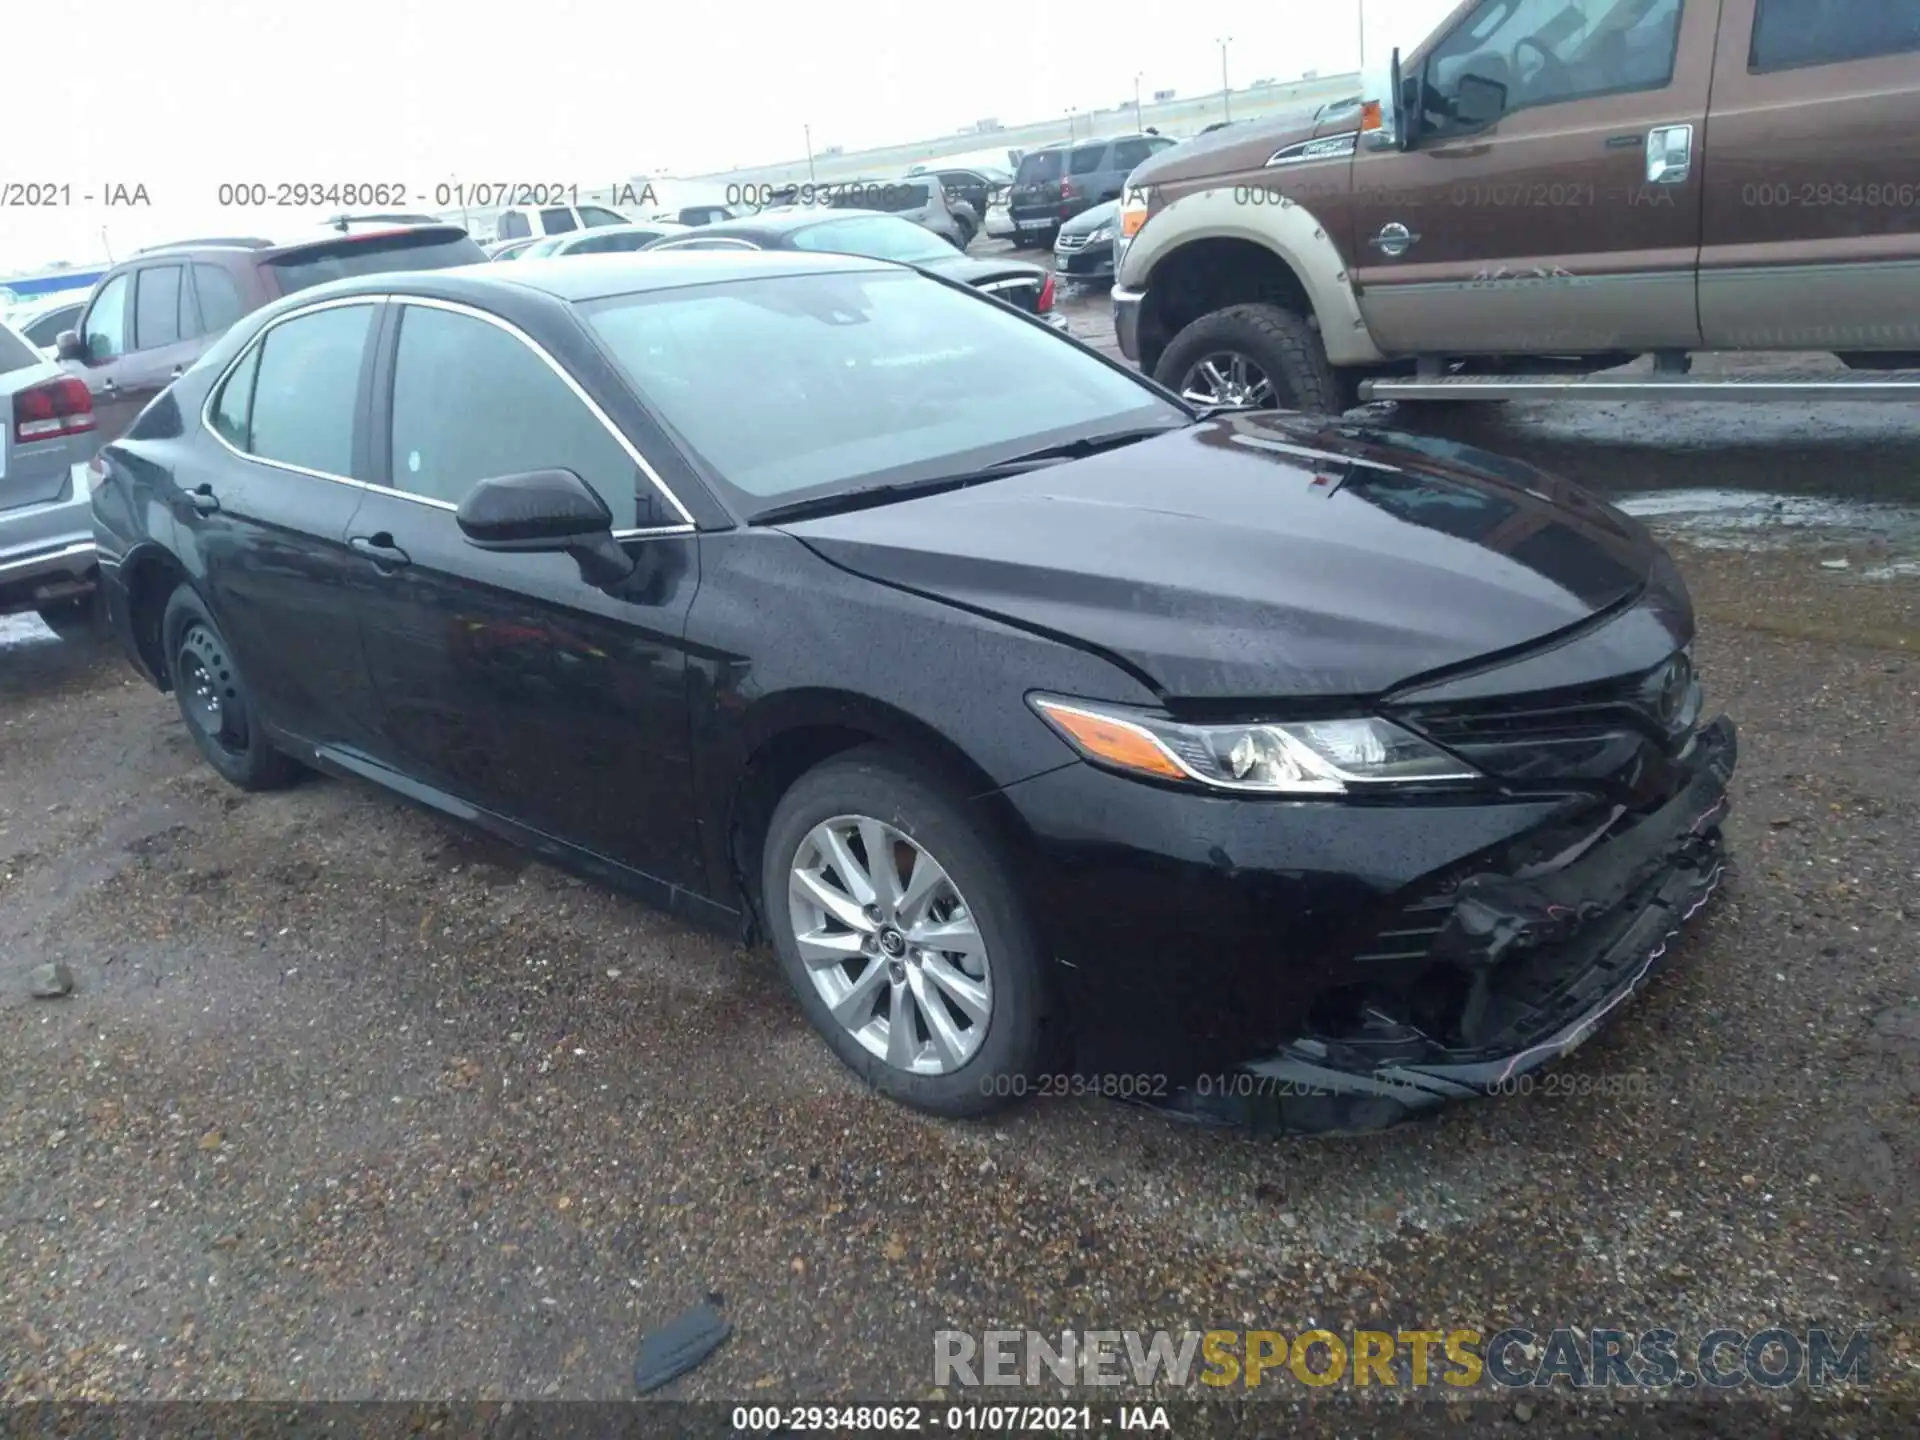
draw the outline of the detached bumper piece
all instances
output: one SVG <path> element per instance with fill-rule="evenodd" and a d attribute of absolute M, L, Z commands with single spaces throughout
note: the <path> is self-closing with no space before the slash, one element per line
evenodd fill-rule
<path fill-rule="evenodd" d="M 1693 778 L 1661 808 L 1605 838 L 1563 868 L 1528 878 L 1475 874 L 1455 886 L 1419 983 L 1366 997 L 1354 1008 L 1351 1024 L 1327 1034 L 1304 1033 L 1270 1057 L 1249 1061 L 1222 1075 L 1201 1077 L 1161 1107 L 1198 1119 L 1268 1131 L 1354 1133 L 1386 1128 L 1455 1100 L 1493 1093 L 1572 1052 L 1633 994 L 1668 955 L 1673 939 L 1716 889 L 1727 862 L 1721 826 L 1728 809 L 1727 785 L 1738 756 L 1733 722 L 1723 716 L 1700 731 L 1691 757 Z"/>

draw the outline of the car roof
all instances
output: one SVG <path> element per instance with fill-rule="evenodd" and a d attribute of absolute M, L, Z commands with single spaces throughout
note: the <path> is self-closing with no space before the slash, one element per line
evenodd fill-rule
<path fill-rule="evenodd" d="M 612 296 L 665 291 L 733 281 L 910 268 L 861 257 L 825 252 L 783 251 L 668 251 L 598 253 L 562 258 L 541 257 L 504 266 L 489 263 L 346 278 L 296 292 L 299 304 L 276 306 L 276 313 L 320 300 L 366 294 L 405 293 L 479 304 L 505 287 L 539 292 L 564 302 L 575 303 Z"/>

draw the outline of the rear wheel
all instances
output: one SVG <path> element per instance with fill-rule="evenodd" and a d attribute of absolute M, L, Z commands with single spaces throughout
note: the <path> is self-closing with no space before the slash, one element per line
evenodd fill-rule
<path fill-rule="evenodd" d="M 762 911 L 784 970 L 810 1020 L 841 1059 L 876 1089 L 921 1111 L 952 1117 L 977 1116 L 1006 1105 L 1039 1066 L 1046 1029 L 1041 947 L 1002 856 L 955 796 L 913 764 L 881 747 L 867 747 L 825 762 L 800 778 L 781 799 L 770 822 L 761 877 Z"/>
<path fill-rule="evenodd" d="M 172 686 L 180 711 L 195 744 L 209 764 L 230 782 L 245 790 L 282 788 L 299 774 L 299 766 L 273 746 L 261 729 L 244 680 L 226 642 L 196 592 L 183 585 L 170 596 L 162 627 Z"/>
<path fill-rule="evenodd" d="M 1317 331 L 1307 319 L 1271 304 L 1251 303 L 1226 307 L 1191 322 L 1173 337 L 1154 369 L 1154 379 L 1197 405 L 1223 405 L 1253 409 L 1277 408 L 1340 414 L 1354 402 L 1354 386 L 1329 363 Z"/>

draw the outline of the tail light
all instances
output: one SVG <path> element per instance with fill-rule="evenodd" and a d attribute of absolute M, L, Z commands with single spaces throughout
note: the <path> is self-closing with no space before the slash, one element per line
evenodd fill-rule
<path fill-rule="evenodd" d="M 1073 183 L 1068 179 L 1062 179 L 1059 184 L 1059 196 L 1062 201 L 1068 201 L 1075 198 Z"/>
<path fill-rule="evenodd" d="M 64 376 L 14 394 L 12 407 L 13 431 L 16 444 L 36 443 L 93 430 L 96 424 L 90 394 L 84 381 L 72 376 Z"/>
<path fill-rule="evenodd" d="M 1042 315 L 1050 313 L 1053 307 L 1055 296 L 1055 282 L 1053 273 L 1049 271 L 1045 276 L 1040 293 L 1036 302 L 1036 313 Z"/>

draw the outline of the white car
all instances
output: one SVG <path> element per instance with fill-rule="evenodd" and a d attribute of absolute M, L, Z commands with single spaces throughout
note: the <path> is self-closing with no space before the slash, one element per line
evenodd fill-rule
<path fill-rule="evenodd" d="M 653 221 L 602 227 L 544 238 L 527 245 L 515 258 L 524 260 L 571 255 L 639 250 L 656 239 L 692 231 L 695 227 L 670 221 Z"/>
<path fill-rule="evenodd" d="M 983 220 L 983 232 L 990 237 L 1003 238 L 1011 238 L 1017 233 L 1016 228 L 1005 200 L 999 200 L 989 204 Z"/>
<path fill-rule="evenodd" d="M 586 229 L 630 224 L 628 216 L 606 206 L 586 204 L 577 206 L 559 205 L 536 207 L 515 206 L 502 210 L 497 218 L 494 240 L 501 241 L 558 235 Z"/>

